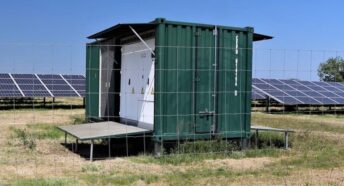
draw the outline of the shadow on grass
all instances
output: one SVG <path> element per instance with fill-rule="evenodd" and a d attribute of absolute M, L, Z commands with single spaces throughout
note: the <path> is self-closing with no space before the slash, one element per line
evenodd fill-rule
<path fill-rule="evenodd" d="M 103 160 L 116 157 L 131 157 L 131 159 L 135 161 L 148 163 L 171 164 L 189 163 L 206 159 L 214 159 L 229 158 L 227 157 L 238 159 L 248 157 L 255 157 L 268 156 L 275 157 L 280 155 L 283 151 L 284 145 L 283 136 L 277 134 L 265 133 L 260 133 L 258 149 L 251 145 L 252 149 L 241 151 L 237 141 L 216 139 L 212 140 L 186 141 L 182 143 L 166 144 L 164 146 L 161 157 L 154 157 L 154 143 L 150 138 L 136 137 L 111 139 L 110 148 L 110 154 L 109 150 L 108 140 L 99 140 L 95 141 L 93 151 L 93 160 Z M 75 142 L 67 143 L 68 144 L 60 143 L 70 151 L 79 155 L 83 158 L 89 160 L 90 158 L 90 145 L 89 141 L 79 142 L 77 149 L 77 151 Z"/>
<path fill-rule="evenodd" d="M 96 162 L 96 160 L 103 160 L 116 157 L 125 157 L 136 156 L 142 154 L 151 154 L 153 151 L 153 144 L 150 139 L 141 137 L 131 137 L 127 139 L 123 138 L 112 138 L 110 144 L 110 154 L 109 151 L 109 145 L 107 140 L 95 140 L 93 151 L 93 158 Z M 90 159 L 90 141 L 79 142 L 76 150 L 76 146 L 75 142 L 73 143 L 61 143 L 62 147 L 63 146 L 72 152 L 75 153 L 88 160 Z"/>

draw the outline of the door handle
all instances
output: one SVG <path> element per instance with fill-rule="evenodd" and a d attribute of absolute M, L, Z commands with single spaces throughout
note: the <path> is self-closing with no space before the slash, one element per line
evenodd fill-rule
<path fill-rule="evenodd" d="M 199 114 L 201 115 L 210 116 L 208 115 L 213 115 L 216 113 L 213 111 L 208 111 L 208 109 L 205 109 L 205 111 L 199 111 Z"/>

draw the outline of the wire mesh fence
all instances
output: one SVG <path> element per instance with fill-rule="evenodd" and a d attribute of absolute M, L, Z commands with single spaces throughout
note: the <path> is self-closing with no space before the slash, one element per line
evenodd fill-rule
<path fill-rule="evenodd" d="M 175 184 L 182 183 L 197 184 L 199 179 L 202 183 L 222 177 L 231 177 L 233 182 L 245 184 L 255 183 L 270 184 L 343 184 L 343 125 L 344 85 L 340 82 L 343 51 L 242 48 L 235 45 L 229 48 L 224 47 L 156 46 L 153 40 L 147 40 L 148 47 L 137 41 L 121 45 L 102 44 L 76 45 L 57 45 L 13 44 L 0 45 L 1 74 L 48 74 L 85 75 L 85 103 L 82 97 L 36 96 L 26 96 L 25 91 L 36 92 L 39 85 L 34 79 L 18 85 L 18 78 L 6 81 L 0 76 L 0 93 L 19 89 L 23 91 L 22 96 L 2 96 L 0 103 L 1 150 L 0 155 L 0 184 L 15 184 L 19 185 L 36 184 L 78 185 L 83 184 L 107 184 L 164 183 Z M 285 150 L 284 133 L 267 132 L 251 130 L 251 125 L 296 130 L 289 137 L 290 148 Z M 72 125 L 77 127 L 86 123 L 93 123 L 88 127 L 74 131 L 60 131 L 58 126 Z M 53 77 L 47 89 L 57 91 L 62 83 Z M 330 70 L 319 67 L 331 58 L 337 60 Z M 260 99 L 253 99 L 254 90 L 263 94 Z M 132 126 L 146 131 L 129 133 Z M 103 129 L 97 128 L 100 122 L 108 122 Z M 228 180 L 219 180 L 214 183 L 225 184 Z M 321 85 L 322 80 L 332 81 Z M 269 176 L 270 182 L 263 181 Z M 94 162 L 89 162 L 91 155 Z"/>

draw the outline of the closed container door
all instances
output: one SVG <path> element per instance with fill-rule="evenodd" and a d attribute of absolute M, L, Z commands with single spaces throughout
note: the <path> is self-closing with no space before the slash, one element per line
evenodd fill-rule
<path fill-rule="evenodd" d="M 214 116 L 215 112 L 214 107 L 214 67 L 214 39 L 213 30 L 209 29 L 203 29 L 199 28 L 197 31 L 196 47 L 195 74 L 195 118 L 195 127 L 196 133 L 207 133 L 212 131 L 214 122 Z"/>

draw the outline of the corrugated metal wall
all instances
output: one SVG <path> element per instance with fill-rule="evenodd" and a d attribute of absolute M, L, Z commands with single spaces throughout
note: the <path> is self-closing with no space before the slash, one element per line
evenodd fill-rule
<path fill-rule="evenodd" d="M 156 55 L 155 92 L 155 108 L 154 112 L 155 118 L 154 122 L 155 136 L 167 139 L 176 139 L 176 134 L 185 135 L 193 134 L 194 128 L 194 105 L 193 84 L 195 73 L 194 75 L 195 47 L 195 28 L 189 26 L 185 27 L 170 25 L 160 24 L 157 29 L 156 46 Z"/>
<path fill-rule="evenodd" d="M 219 33 L 219 63 L 218 100 L 218 111 L 217 132 L 229 137 L 244 137 L 249 135 L 250 129 L 250 110 L 251 102 L 250 98 L 252 69 L 252 43 L 253 31 L 251 28 L 246 32 L 229 30 L 220 28 Z"/>
<path fill-rule="evenodd" d="M 218 68 L 215 72 L 215 37 L 213 33 L 214 27 L 205 26 L 193 24 L 189 25 L 167 22 L 158 25 L 156 38 L 156 50 L 157 57 L 156 61 L 155 124 L 155 130 L 156 140 L 169 140 L 209 138 L 212 131 L 229 137 L 244 137 L 248 136 L 250 128 L 250 94 L 252 58 L 252 45 L 253 29 L 249 28 L 240 30 L 231 30 L 225 27 L 219 27 L 217 45 L 217 58 Z M 217 97 L 214 98 L 214 89 Z"/>

